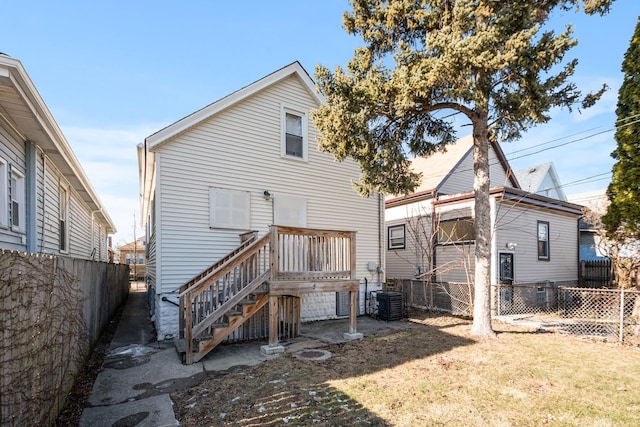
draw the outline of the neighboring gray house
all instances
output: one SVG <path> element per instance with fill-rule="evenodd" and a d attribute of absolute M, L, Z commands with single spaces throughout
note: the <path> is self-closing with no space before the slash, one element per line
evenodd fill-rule
<path fill-rule="evenodd" d="M 309 117 L 310 112 L 323 102 L 308 74 L 297 61 L 203 108 L 148 137 L 138 149 L 143 220 L 147 236 L 147 277 L 151 303 L 159 339 L 180 336 L 185 332 L 178 309 L 173 303 L 198 289 L 199 274 L 204 271 L 202 278 L 228 268 L 220 264 L 232 259 L 245 238 L 261 239 L 271 233 L 290 234 L 291 239 L 271 247 L 271 279 L 263 281 L 269 284 L 269 295 L 278 295 L 279 301 L 271 300 L 269 309 L 272 313 L 290 303 L 297 321 L 326 319 L 350 315 L 349 300 L 345 311 L 337 291 L 360 290 L 359 310 L 363 312 L 365 290 L 379 289 L 383 280 L 384 252 L 382 248 L 384 214 L 382 197 L 376 195 L 366 198 L 359 196 L 352 187 L 352 181 L 359 178 L 359 167 L 354 161 L 335 162 L 333 155 L 318 151 L 316 140 L 318 133 Z M 327 269 L 341 269 L 330 265 L 329 258 L 343 255 L 350 261 L 336 277 L 342 278 L 332 283 L 326 276 Z M 344 242 L 352 242 L 327 255 L 324 244 L 339 234 L 337 230 L 353 232 Z M 290 269 L 284 276 L 298 280 L 302 270 L 309 270 L 304 283 L 291 282 L 285 291 L 273 274 L 286 268 Z M 212 278 L 221 291 L 213 291 L 214 299 L 223 293 L 228 299 L 226 283 L 249 285 L 237 277 L 223 282 Z M 285 265 L 286 252 L 294 249 L 301 258 L 296 271 Z M 252 276 L 269 273 L 261 269 Z M 263 256 L 256 251 L 251 257 Z M 259 309 L 254 317 L 263 315 Z M 203 298 L 211 298 L 210 291 Z"/>
<path fill-rule="evenodd" d="M 116 232 L 115 228 L 67 141 L 19 60 L 0 54 L 0 248 L 37 253 L 42 253 L 103 261 L 109 261 L 108 235 Z"/>
<path fill-rule="evenodd" d="M 519 184 L 521 189 L 528 192 L 563 201 L 567 201 L 562 185 L 552 162 L 547 162 L 536 166 L 515 171 L 515 175 Z"/>
<path fill-rule="evenodd" d="M 474 246 L 473 145 L 472 136 L 467 136 L 448 147 L 446 152 L 438 152 L 428 157 L 414 159 L 412 169 L 423 173 L 423 182 L 414 193 L 406 196 L 391 196 L 386 198 L 387 253 L 386 258 L 386 274 L 388 278 L 413 278 L 430 271 L 432 280 L 444 282 L 467 282 L 473 280 L 473 260 Z M 581 214 L 581 206 L 561 200 L 530 193 L 521 188 L 498 144 L 492 144 L 489 155 L 490 169 L 490 198 L 492 229 L 491 249 L 492 257 L 491 283 L 538 283 L 548 281 L 555 282 L 578 283 L 578 220 Z M 553 168 L 544 168 L 547 175 Z M 434 244 L 427 243 L 431 237 Z"/>

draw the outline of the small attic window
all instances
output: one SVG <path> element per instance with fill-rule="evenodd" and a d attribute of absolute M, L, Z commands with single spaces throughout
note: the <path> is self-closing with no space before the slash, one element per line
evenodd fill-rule
<path fill-rule="evenodd" d="M 283 107 L 282 112 L 282 156 L 290 158 L 295 158 L 303 160 L 307 160 L 307 118 L 306 114 L 294 109 Z"/>

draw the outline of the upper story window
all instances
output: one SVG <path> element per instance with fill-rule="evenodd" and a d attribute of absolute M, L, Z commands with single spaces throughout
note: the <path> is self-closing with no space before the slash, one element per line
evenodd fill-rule
<path fill-rule="evenodd" d="M 472 218 L 456 218 L 458 219 L 440 221 L 438 232 L 438 243 L 443 244 L 450 243 L 475 242 L 474 219 Z"/>
<path fill-rule="evenodd" d="M 11 226 L 14 231 L 25 231 L 25 176 L 13 168 L 11 170 L 11 185 L 10 189 L 11 193 L 10 197 L 11 199 L 10 205 L 11 217 Z"/>
<path fill-rule="evenodd" d="M 9 209 L 7 196 L 8 192 L 8 186 L 7 182 L 8 176 L 8 172 L 7 165 L 6 161 L 0 158 L 0 226 L 4 227 L 8 227 L 9 223 L 9 219 L 8 215 Z"/>
<path fill-rule="evenodd" d="M 538 221 L 537 226 L 538 260 L 550 260 L 549 241 L 549 223 L 544 221 Z"/>
<path fill-rule="evenodd" d="M 304 113 L 283 107 L 282 118 L 283 122 L 282 151 L 282 156 L 307 160 L 307 117 Z"/>
<path fill-rule="evenodd" d="M 388 249 L 405 249 L 406 245 L 405 224 L 400 224 L 402 225 L 390 226 L 388 228 Z"/>

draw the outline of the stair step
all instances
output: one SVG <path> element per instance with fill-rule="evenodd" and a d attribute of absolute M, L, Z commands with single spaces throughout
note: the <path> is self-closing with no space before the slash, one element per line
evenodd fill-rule
<path fill-rule="evenodd" d="M 186 352 L 186 348 L 185 339 L 183 338 L 174 338 L 174 340 L 173 341 L 176 348 L 176 351 L 180 354 L 184 353 Z"/>
<path fill-rule="evenodd" d="M 225 313 L 225 316 L 229 317 L 232 316 L 236 316 L 244 314 L 240 311 L 236 310 L 230 310 Z"/>

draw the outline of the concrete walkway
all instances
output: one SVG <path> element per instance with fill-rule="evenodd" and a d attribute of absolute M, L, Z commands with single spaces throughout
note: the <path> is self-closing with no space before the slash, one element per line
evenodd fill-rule
<path fill-rule="evenodd" d="M 191 365 L 183 365 L 171 341 L 154 342 L 154 331 L 148 310 L 146 288 L 133 284 L 121 318 L 103 365 L 103 369 L 96 380 L 88 402 L 90 406 L 84 409 L 80 422 L 80 427 L 145 426 L 143 427 L 178 426 L 169 393 L 195 386 L 214 374 L 238 366 L 253 366 L 276 356 L 263 356 L 260 351 L 261 342 L 219 346 L 201 361 Z M 343 332 L 348 331 L 348 319 L 308 323 L 303 325 L 301 332 L 302 336 L 285 344 L 286 353 L 304 354 L 304 350 L 319 348 L 331 343 L 344 342 Z M 402 321 L 389 322 L 379 321 L 366 317 L 359 317 L 357 330 L 366 336 L 375 335 L 391 329 L 402 329 L 412 327 L 410 323 Z"/>

